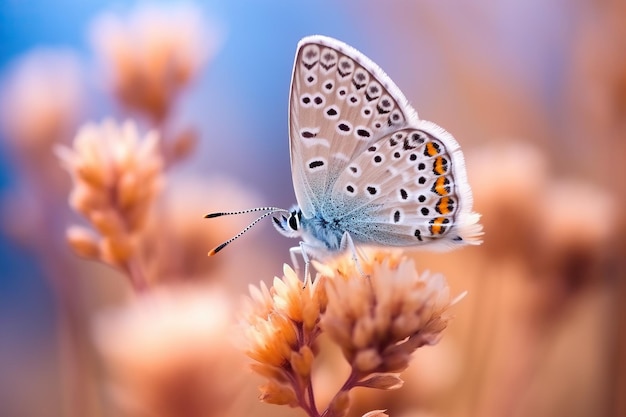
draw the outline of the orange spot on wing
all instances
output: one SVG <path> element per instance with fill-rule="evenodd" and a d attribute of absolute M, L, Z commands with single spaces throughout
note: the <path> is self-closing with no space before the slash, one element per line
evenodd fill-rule
<path fill-rule="evenodd" d="M 426 146 L 426 150 L 425 151 L 427 156 L 433 157 L 439 153 L 439 147 L 435 144 L 432 142 L 427 142 L 425 146 Z"/>
<path fill-rule="evenodd" d="M 449 223 L 449 219 L 448 219 L 444 217 L 439 217 L 430 221 L 430 224 L 429 229 L 432 235 L 440 235 L 444 233 L 447 228 L 447 224 Z"/>
<path fill-rule="evenodd" d="M 445 177 L 441 177 L 437 178 L 432 188 L 432 191 L 442 196 L 444 196 L 450 193 L 449 180 Z"/>
<path fill-rule="evenodd" d="M 435 161 L 433 169 L 436 174 L 441 175 L 445 174 L 447 170 L 447 165 L 443 163 L 445 162 L 444 157 L 440 156 L 435 159 Z"/>
<path fill-rule="evenodd" d="M 437 209 L 438 213 L 443 214 L 448 214 L 452 211 L 453 207 L 453 202 L 451 198 L 449 197 L 442 197 L 437 204 Z"/>

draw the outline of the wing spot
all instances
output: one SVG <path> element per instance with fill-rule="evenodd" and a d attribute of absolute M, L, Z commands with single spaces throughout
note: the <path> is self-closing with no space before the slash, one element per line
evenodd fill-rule
<path fill-rule="evenodd" d="M 438 143 L 431 141 L 432 142 L 427 142 L 425 147 L 424 154 L 424 155 L 428 157 L 432 157 L 440 153 L 441 149 Z"/>
<path fill-rule="evenodd" d="M 374 164 L 377 165 L 381 164 L 383 162 L 383 158 L 382 155 L 375 155 L 373 159 Z"/>
<path fill-rule="evenodd" d="M 365 95 L 367 100 L 372 101 L 378 98 L 379 98 L 381 89 L 379 84 L 375 82 L 371 82 L 368 87 Z"/>
<path fill-rule="evenodd" d="M 349 132 L 351 129 L 350 125 L 345 122 L 342 122 L 338 124 L 337 127 L 341 132 Z"/>
<path fill-rule="evenodd" d="M 363 69 L 362 68 L 358 68 L 355 72 L 352 82 L 356 89 L 359 90 L 364 87 L 367 84 L 368 78 L 367 72 Z"/>
<path fill-rule="evenodd" d="M 448 169 L 448 160 L 441 156 L 438 156 L 435 160 L 434 164 L 433 165 L 433 173 L 437 174 L 438 175 L 442 175 L 446 173 Z"/>
<path fill-rule="evenodd" d="M 399 210 L 396 210 L 394 213 L 394 223 L 399 223 L 401 219 L 401 214 Z"/>
<path fill-rule="evenodd" d="M 424 170 L 425 168 L 425 164 L 423 163 L 419 163 L 418 166 L 418 170 Z"/>
<path fill-rule="evenodd" d="M 424 207 L 420 210 L 422 214 L 422 215 L 427 216 L 429 213 L 430 212 L 428 208 Z"/>
<path fill-rule="evenodd" d="M 323 167 L 325 163 L 324 162 L 323 160 L 313 160 L 315 161 L 311 161 L 308 165 L 310 170 L 315 170 L 316 168 Z"/>
<path fill-rule="evenodd" d="M 348 58 L 344 56 L 339 61 L 338 72 L 341 77 L 344 78 L 351 74 L 352 73 L 354 69 L 354 65 L 353 61 Z"/>
<path fill-rule="evenodd" d="M 423 177 L 419 177 L 418 182 L 420 184 L 424 184 L 426 182 L 426 178 L 422 176 Z"/>
<path fill-rule="evenodd" d="M 403 145 L 403 149 L 406 150 L 411 150 L 416 148 L 416 146 L 413 146 L 410 142 L 408 138 L 404 138 Z"/>
<path fill-rule="evenodd" d="M 449 187 L 450 182 L 447 177 L 441 176 L 436 179 L 431 189 L 431 191 L 441 196 L 444 196 L 450 193 L 450 185 Z"/>
<path fill-rule="evenodd" d="M 423 241 L 423 239 L 421 235 L 421 231 L 419 229 L 415 229 L 414 235 L 419 241 Z"/>
<path fill-rule="evenodd" d="M 425 202 L 426 198 L 424 195 L 421 195 L 418 197 L 418 201 L 421 203 Z"/>
<path fill-rule="evenodd" d="M 376 195 L 378 191 L 376 187 L 374 186 L 368 186 L 366 189 L 370 195 Z"/>
<path fill-rule="evenodd" d="M 451 221 L 447 218 L 442 217 L 438 217 L 438 218 L 433 219 L 428 223 L 430 224 L 429 229 L 432 235 L 440 235 L 444 233 L 446 231 L 447 227 L 446 225 Z"/>
<path fill-rule="evenodd" d="M 308 70 L 310 70 L 318 63 L 319 49 L 316 45 L 308 45 L 304 48 L 303 52 L 302 65 Z"/>
<path fill-rule="evenodd" d="M 336 119 L 338 118 L 338 114 L 337 107 L 335 106 L 331 106 L 326 109 L 325 113 L 329 119 Z"/>
<path fill-rule="evenodd" d="M 412 140 L 417 143 L 420 144 L 421 144 L 426 140 L 416 132 L 414 132 L 411 136 Z"/>
<path fill-rule="evenodd" d="M 359 128 L 356 132 L 358 136 L 365 138 L 369 138 L 371 136 L 371 132 L 368 130 L 363 128 Z"/>
<path fill-rule="evenodd" d="M 406 190 L 401 188 L 399 191 L 400 191 L 400 195 L 402 200 L 407 200 L 408 198 L 408 194 Z"/>
<path fill-rule="evenodd" d="M 301 133 L 301 137 L 306 138 L 306 139 L 313 138 L 317 136 L 317 132 L 312 131 L 308 130 L 302 130 Z"/>
<path fill-rule="evenodd" d="M 417 155 L 413 153 L 409 156 L 410 161 L 415 161 L 417 159 Z"/>
<path fill-rule="evenodd" d="M 322 54 L 320 65 L 321 65 L 327 73 L 331 68 L 335 66 L 337 62 L 337 56 L 336 52 L 330 49 L 325 49 Z"/>
<path fill-rule="evenodd" d="M 452 198 L 445 196 L 447 197 L 442 197 L 437 203 L 435 209 L 439 214 L 445 215 L 451 213 L 454 209 L 454 201 Z"/>

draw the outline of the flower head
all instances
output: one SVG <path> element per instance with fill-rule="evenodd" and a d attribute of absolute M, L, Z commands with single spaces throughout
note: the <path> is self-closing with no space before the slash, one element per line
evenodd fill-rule
<path fill-rule="evenodd" d="M 215 416 L 224 415 L 241 382 L 239 359 L 234 353 L 228 338 L 224 336 L 232 326 L 231 307 L 225 294 L 217 290 L 200 286 L 175 286 L 158 288 L 122 307 L 105 311 L 98 316 L 94 328 L 96 346 L 104 362 L 113 401 L 129 416 Z"/>
<path fill-rule="evenodd" d="M 68 236 L 80 253 L 97 253 L 100 259 L 114 266 L 124 267 L 130 258 L 136 254 L 138 237 L 143 227 L 152 203 L 161 186 L 162 162 L 158 147 L 158 136 L 153 132 L 146 135 L 142 140 L 134 123 L 128 122 L 120 125 L 112 121 L 105 121 L 99 125 L 87 124 L 80 129 L 74 141 L 73 148 L 58 147 L 58 153 L 64 165 L 71 175 L 74 183 L 70 198 L 70 205 L 93 225 L 100 237 L 73 228 Z M 87 248 L 90 239 L 96 247 Z"/>
<path fill-rule="evenodd" d="M 437 343 L 448 322 L 446 311 L 451 304 L 448 286 L 443 276 L 425 272 L 418 274 L 412 261 L 398 254 L 388 254 L 381 252 L 374 252 L 367 257 L 372 260 L 361 262 L 361 267 L 368 276 L 363 276 L 354 262 L 339 261 L 340 265 L 318 265 L 321 275 L 327 277 L 327 290 L 328 302 L 326 311 L 321 320 L 320 326 L 341 348 L 346 359 L 357 372 L 363 374 L 401 372 L 407 367 L 411 353 L 420 346 Z M 367 383 L 385 384 L 395 387 L 394 381 L 378 380 Z"/>
<path fill-rule="evenodd" d="M 0 99 L 0 127 L 15 148 L 27 151 L 41 151 L 48 157 L 50 145 L 63 137 L 73 129 L 80 113 L 83 92 L 81 83 L 82 73 L 80 62 L 74 53 L 67 50 L 37 49 L 22 57 L 13 64 L 2 84 Z"/>
<path fill-rule="evenodd" d="M 92 39 L 95 49 L 108 72 L 112 89 L 120 101 L 129 108 L 143 112 L 158 121 L 164 118 L 179 90 L 190 82 L 198 73 L 209 56 L 213 54 L 218 43 L 218 33 L 203 17 L 201 11 L 189 4 L 177 4 L 169 6 L 144 5 L 137 8 L 124 17 L 106 13 L 96 19 L 92 27 Z"/>
<path fill-rule="evenodd" d="M 246 343 L 245 353 L 256 362 L 252 365 L 253 370 L 269 379 L 269 382 L 261 387 L 261 399 L 266 402 L 277 404 L 299 405 L 307 407 L 301 394 L 310 387 L 310 376 L 314 354 L 313 347 L 319 331 L 318 325 L 320 316 L 325 308 L 326 300 L 324 290 L 324 279 L 302 282 L 291 268 L 285 265 L 283 278 L 275 278 L 271 289 L 263 283 L 258 287 L 250 286 L 250 297 L 246 300 L 242 321 Z"/>

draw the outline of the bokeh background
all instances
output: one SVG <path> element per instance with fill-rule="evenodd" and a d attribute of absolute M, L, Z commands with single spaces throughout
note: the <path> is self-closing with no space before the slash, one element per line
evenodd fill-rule
<path fill-rule="evenodd" d="M 219 336 L 228 326 L 215 318 L 215 310 L 234 310 L 247 285 L 279 275 L 293 242 L 278 236 L 266 221 L 213 259 L 205 257 L 207 251 L 245 226 L 252 218 L 202 219 L 206 212 L 269 205 L 288 207 L 294 203 L 288 154 L 287 105 L 294 50 L 300 37 L 321 33 L 351 44 L 377 62 L 404 92 L 421 117 L 444 126 L 463 146 L 477 211 L 483 213 L 485 244 L 444 254 L 415 253 L 418 268 L 444 273 L 456 293 L 468 291 L 440 345 L 419 351 L 406 376 L 406 387 L 392 393 L 357 392 L 355 414 L 386 407 L 392 416 L 626 416 L 626 283 L 626 52 L 626 3 L 617 0 L 435 1 L 200 2 L 196 3 L 4 0 L 0 12 L 0 416 L 66 416 L 154 415 L 128 405 L 128 398 L 152 398 L 149 390 L 198 391 L 201 398 L 213 397 L 177 373 L 178 366 L 192 367 L 220 350 L 209 347 L 215 338 L 193 338 L 205 330 L 202 317 L 217 323 L 207 331 Z M 70 144 L 80 124 L 107 118 L 136 120 L 141 129 L 161 128 L 178 158 L 169 168 L 159 207 L 162 217 L 151 236 L 169 255 L 158 261 L 156 287 L 185 283 L 210 293 L 206 298 L 165 290 L 157 295 L 168 307 L 143 316 L 123 276 L 107 266 L 77 258 L 66 246 L 64 229 L 82 220 L 66 206 L 70 183 L 52 150 L 56 144 Z M 190 55 L 182 57 L 191 69 L 184 84 L 166 99 L 166 111 L 136 99 L 142 92 L 116 90 L 115 76 L 127 62 L 113 59 L 126 46 L 150 76 L 154 62 L 140 54 L 147 47 L 177 36 Z M 233 368 L 242 369 L 236 390 L 195 407 L 199 415 L 224 415 L 211 407 L 229 397 L 230 415 L 302 415 L 300 411 L 257 403 L 254 377 L 245 370 L 245 359 L 233 356 Z M 207 348 L 187 353 L 172 365 L 172 352 L 194 343 Z M 320 369 L 321 391 L 336 378 L 330 370 Z M 149 385 L 169 378 L 169 371 L 179 378 L 166 388 Z M 169 415 L 196 415 L 173 406 Z M 112 21 L 130 28 L 123 36 Z"/>

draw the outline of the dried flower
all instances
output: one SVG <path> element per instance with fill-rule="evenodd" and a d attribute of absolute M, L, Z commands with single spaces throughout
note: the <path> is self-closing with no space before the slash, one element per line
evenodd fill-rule
<path fill-rule="evenodd" d="M 425 273 L 418 275 L 412 262 L 399 251 L 363 251 L 365 256 L 356 264 L 351 256 L 343 256 L 324 262 L 313 262 L 319 272 L 315 280 L 300 281 L 293 270 L 285 266 L 283 279 L 275 278 L 271 289 L 262 283 L 259 287 L 250 287 L 250 297 L 247 301 L 242 322 L 247 343 L 245 350 L 248 356 L 257 362 L 251 367 L 270 381 L 262 387 L 261 401 L 282 405 L 299 406 L 311 417 L 328 416 L 339 417 L 347 415 L 351 404 L 349 391 L 357 386 L 388 390 L 400 388 L 404 382 L 396 375 L 407 367 L 411 354 L 420 346 L 436 343 L 448 322 L 447 309 L 456 301 L 450 301 L 448 286 L 442 276 Z M 322 332 L 327 334 L 341 349 L 351 368 L 349 376 L 329 402 L 325 411 L 320 414 L 315 403 L 311 374 L 313 361 L 318 356 L 316 338 Z M 384 415 L 382 411 L 372 411 L 373 415 Z"/>
<path fill-rule="evenodd" d="M 269 403 L 294 406 L 299 406 L 308 411 L 315 409 L 315 404 L 310 401 L 306 394 L 311 393 L 312 388 L 310 376 L 314 357 L 314 345 L 319 332 L 318 322 L 321 314 L 325 310 L 326 300 L 324 289 L 324 279 L 302 282 L 291 268 L 285 265 L 283 279 L 276 277 L 270 290 L 263 282 L 259 287 L 250 286 L 250 298 L 246 299 L 242 320 L 246 342 L 245 353 L 256 362 L 251 366 L 254 371 L 269 379 L 269 382 L 261 387 L 261 400 Z"/>
<path fill-rule="evenodd" d="M 146 113 L 156 121 L 162 121 L 166 116 L 173 101 L 181 89 L 196 77 L 205 62 L 215 51 L 219 42 L 219 35 L 215 25 L 206 21 L 200 10 L 190 4 L 169 5 L 146 5 L 138 7 L 125 16 L 119 16 L 112 14 L 103 14 L 93 22 L 91 31 L 94 47 L 103 64 L 108 71 L 112 89 L 123 104 L 131 109 Z"/>
<path fill-rule="evenodd" d="M 158 137 L 156 133 L 148 133 L 141 141 L 135 124 L 129 121 L 120 126 L 112 121 L 105 121 L 99 125 L 89 124 L 82 127 L 75 138 L 73 148 L 57 147 L 58 154 L 73 180 L 74 186 L 70 196 L 70 206 L 84 216 L 94 227 L 100 236 L 97 253 L 92 247 L 87 249 L 86 244 L 93 246 L 94 238 L 74 229 L 68 232 L 68 238 L 73 247 L 80 253 L 95 256 L 104 262 L 128 272 L 131 277 L 137 278 L 137 256 L 139 252 L 139 241 L 150 207 L 161 185 L 162 160 L 158 150 Z"/>
<path fill-rule="evenodd" d="M 104 361 L 113 400 L 125 415 L 170 417 L 183 416 L 220 416 L 225 414 L 236 394 L 243 377 L 238 361 L 227 336 L 232 324 L 231 315 L 232 308 L 225 293 L 201 286 L 175 286 L 171 287 L 160 287 L 141 297 L 136 298 L 126 306 L 101 313 L 95 322 L 94 333 L 96 345 Z"/>
<path fill-rule="evenodd" d="M 401 382 L 397 379 L 363 378 L 374 373 L 397 373 L 403 371 L 408 365 L 411 354 L 420 346 L 436 344 L 448 321 L 446 311 L 451 304 L 448 286 L 443 276 L 425 273 L 417 274 L 413 261 L 394 253 L 374 252 L 366 257 L 371 260 L 362 262 L 362 269 L 368 274 L 365 278 L 354 263 L 346 269 L 345 260 L 342 266 L 318 265 L 321 275 L 327 278 L 327 309 L 319 325 L 341 348 L 346 359 L 351 365 L 358 385 L 387 389 L 397 387 Z"/>
<path fill-rule="evenodd" d="M 82 69 L 77 56 L 69 50 L 38 49 L 30 52 L 12 64 L 7 76 L 3 81 L 0 102 L 0 125 L 5 137 L 11 141 L 14 148 L 27 152 L 39 152 L 48 156 L 51 144 L 58 141 L 70 132 L 74 127 L 80 113 L 82 98 Z"/>
<path fill-rule="evenodd" d="M 468 174 L 472 180 L 476 210 L 483 214 L 483 221 L 486 232 L 489 236 L 485 243 L 487 250 L 500 253 L 511 253 L 517 256 L 526 252 L 532 252 L 536 245 L 536 227 L 539 210 L 539 195 L 547 188 L 550 175 L 548 171 L 549 165 L 545 155 L 537 148 L 524 142 L 506 142 L 495 146 L 490 146 L 468 152 L 467 157 Z"/>

